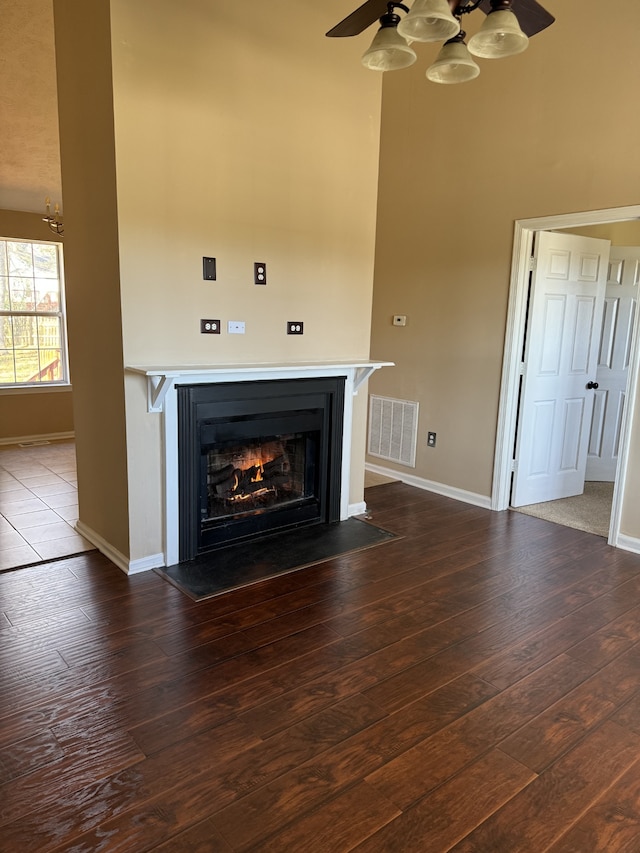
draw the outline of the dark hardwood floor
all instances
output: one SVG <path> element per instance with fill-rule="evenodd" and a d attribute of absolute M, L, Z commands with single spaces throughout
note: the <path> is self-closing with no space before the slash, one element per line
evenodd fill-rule
<path fill-rule="evenodd" d="M 610 548 L 601 538 L 513 512 L 492 513 L 392 482 L 366 491 L 374 522 L 405 537 L 196 604 L 154 572 L 127 577 L 97 553 L 0 574 L 0 852 L 62 851 L 177 851 L 285 851 L 289 853 L 445 853 L 638 853 L 640 849 L 640 556 Z"/>

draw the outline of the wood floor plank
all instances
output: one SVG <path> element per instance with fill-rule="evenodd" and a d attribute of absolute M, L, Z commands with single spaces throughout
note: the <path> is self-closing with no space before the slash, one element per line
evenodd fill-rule
<path fill-rule="evenodd" d="M 328 673 L 288 691 L 283 695 L 248 712 L 242 713 L 242 718 L 249 722 L 265 735 L 281 729 L 283 720 L 301 719 L 313 712 L 339 699 L 368 690 L 397 671 L 404 672 L 420 661 L 430 659 L 439 651 L 473 633 L 475 625 L 474 617 L 458 620 L 454 626 L 453 619 L 419 631 L 419 626 L 424 623 L 419 610 L 416 621 L 410 621 L 407 629 L 406 617 L 385 623 L 384 627 L 371 630 L 372 635 L 379 639 L 382 635 L 382 630 L 386 631 L 387 641 L 382 648 L 343 666 L 336 666 Z M 370 632 L 362 632 L 355 637 L 361 639 Z M 402 633 L 410 634 L 403 638 Z"/>
<path fill-rule="evenodd" d="M 577 820 L 575 824 L 548 849 L 547 853 L 627 853 L 638 853 L 640 838 L 640 762 L 636 762 Z"/>
<path fill-rule="evenodd" d="M 93 725 L 92 719 L 66 738 L 62 732 L 55 734 L 63 752 L 62 757 L 29 773 L 19 776 L 3 786 L 0 802 L 0 827 L 21 819 L 38 808 L 55 809 L 63 792 L 80 790 L 97 779 L 102 779 L 140 762 L 144 757 L 133 740 L 124 732 L 115 728 L 106 731 Z M 2 835 L 8 834 L 9 830 L 3 830 Z"/>
<path fill-rule="evenodd" d="M 119 815 L 101 824 L 99 829 L 84 834 L 69 846 L 61 845 L 60 850 L 83 848 L 99 851 L 127 851 L 140 849 L 160 843 L 167 833 L 174 834 L 184 826 L 201 821 L 210 811 L 214 802 L 217 807 L 226 805 L 283 773 L 333 744 L 341 742 L 382 714 L 363 699 L 347 701 L 247 750 L 219 767 L 201 766 L 199 771 L 186 780 L 172 786 L 150 799 L 138 799 Z M 135 806 L 135 821 L 131 817 L 131 805 Z"/>
<path fill-rule="evenodd" d="M 506 756 L 498 751 L 493 751 L 484 756 L 436 790 L 431 797 L 421 800 L 357 847 L 358 853 L 377 853 L 388 850 L 417 851 L 446 851 L 468 834 L 514 796 L 535 778 L 535 774 L 514 760 L 505 761 Z"/>
<path fill-rule="evenodd" d="M 570 652 L 579 641 L 589 636 L 601 625 L 607 624 L 609 620 L 608 614 L 591 612 L 588 620 L 580 611 L 574 612 L 543 629 L 510 646 L 502 652 L 489 658 L 475 669 L 476 673 L 500 689 L 505 689 L 561 654 Z"/>
<path fill-rule="evenodd" d="M 607 721 L 542 775 L 532 782 L 467 837 L 452 848 L 452 853 L 476 853 L 480 850 L 507 850 L 511 853 L 538 853 L 545 850 L 562 835 L 566 826 L 567 814 L 581 815 L 596 802 L 603 788 L 607 788 L 621 777 L 629 767 L 637 761 L 640 738 Z"/>
<path fill-rule="evenodd" d="M 365 783 L 361 782 L 321 806 L 311 814 L 307 814 L 276 835 L 260 842 L 260 853 L 289 853 L 296 850 L 304 850 L 310 853 L 323 853 L 334 850 L 350 850 L 356 848 L 360 843 L 398 816 L 401 812 Z M 256 848 L 252 844 L 248 851 Z"/>
<path fill-rule="evenodd" d="M 51 851 L 98 827 L 107 820 L 135 810 L 137 802 L 142 804 L 156 797 L 169 788 L 189 781 L 197 776 L 197 770 L 202 768 L 202 756 L 207 756 L 208 761 L 224 766 L 245 751 L 259 746 L 260 742 L 236 721 L 230 721 L 211 732 L 192 739 L 188 747 L 170 749 L 161 755 L 139 761 L 123 770 L 115 771 L 102 779 L 98 776 L 80 786 L 65 785 L 62 777 L 57 784 L 50 781 L 50 788 L 36 799 L 40 808 L 33 809 L 35 798 L 26 804 L 15 801 L 13 808 L 14 820 L 2 829 L 2 842 L 8 851 L 22 851 L 26 850 Z"/>
<path fill-rule="evenodd" d="M 519 610 L 513 608 L 513 595 L 506 594 L 488 604 L 481 603 L 475 609 L 462 613 L 447 623 L 447 640 L 439 646 L 437 642 L 422 656 L 426 659 L 437 653 L 440 648 L 465 638 L 465 631 L 472 635 L 467 644 L 473 647 L 478 658 L 487 656 L 490 648 L 491 654 L 500 651 L 526 632 L 535 630 L 546 624 L 553 622 L 597 594 L 601 587 L 600 583 L 593 589 L 584 588 L 582 581 L 550 596 L 546 590 L 538 603 L 531 594 L 520 594 L 525 606 Z M 269 719 L 280 721 L 286 703 L 287 713 L 291 713 L 294 706 L 302 707 L 298 695 L 291 695 L 262 708 L 261 715 L 262 725 L 267 728 Z M 319 707 L 330 696 L 335 695 L 335 679 L 341 675 L 336 673 L 331 684 L 326 678 L 322 683 L 311 683 L 305 688 L 299 688 L 297 693 L 312 697 L 313 707 Z M 404 672 L 397 676 L 397 683 L 404 681 L 412 691 L 420 689 L 420 673 L 411 671 L 408 663 Z M 390 680 L 376 694 L 370 694 L 375 701 L 387 701 L 392 691 Z M 352 686 L 352 690 L 366 690 L 367 686 L 360 683 Z M 495 623 L 499 620 L 502 607 L 507 615 L 495 628 Z M 427 659 L 422 669 L 430 671 L 431 664 Z M 412 696 L 407 696 L 405 701 L 410 701 Z M 486 634 L 480 633 L 486 627 Z M 456 629 L 461 632 L 456 637 Z"/>
<path fill-rule="evenodd" d="M 385 546 L 345 555 L 197 603 L 152 571 L 127 577 L 99 552 L 0 574 L 0 848 L 3 853 L 82 851 L 187 853 L 285 851 L 431 853 L 636 853 L 640 783 L 640 555 L 609 547 L 603 539 L 512 511 L 497 513 L 395 482 L 367 490 L 367 502 L 374 522 L 402 535 Z"/>
<path fill-rule="evenodd" d="M 636 694 L 618 711 L 613 715 L 612 719 L 619 725 L 639 734 L 640 734 L 640 694 Z"/>
<path fill-rule="evenodd" d="M 500 747 L 510 755 L 538 773 L 542 771 L 605 719 L 640 690 L 640 647 L 634 647 L 597 672 L 503 742 Z"/>
<path fill-rule="evenodd" d="M 373 771 L 445 727 L 451 722 L 486 701 L 492 694 L 492 690 L 474 677 L 464 677 L 395 714 L 382 719 L 367 729 L 285 775 L 215 815 L 214 823 L 233 846 L 242 848 L 259 845 L 265 837 L 290 823 L 292 814 L 303 815 Z"/>
<path fill-rule="evenodd" d="M 610 661 L 640 641 L 640 606 L 636 606 L 621 615 L 570 648 L 567 653 L 571 656 L 594 663 L 602 665 Z"/>
<path fill-rule="evenodd" d="M 232 849 L 213 827 L 210 820 L 205 820 L 195 825 L 153 848 L 156 853 L 233 853 Z"/>
<path fill-rule="evenodd" d="M 560 657 L 522 681 L 491 698 L 445 728 L 364 777 L 387 798 L 403 809 L 407 808 L 479 758 L 551 705 L 572 688 L 583 682 L 593 672 L 586 664 Z"/>
<path fill-rule="evenodd" d="M 64 755 L 64 750 L 53 733 L 46 729 L 37 734 L 13 744 L 0 750 L 0 785 L 4 784 L 54 761 L 60 760 Z"/>

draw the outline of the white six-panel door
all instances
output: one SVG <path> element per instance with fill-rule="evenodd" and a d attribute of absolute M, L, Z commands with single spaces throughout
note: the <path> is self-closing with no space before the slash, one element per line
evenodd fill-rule
<path fill-rule="evenodd" d="M 532 280 L 517 436 L 516 459 L 511 504 L 518 506 L 581 494 L 583 489 L 595 391 L 587 386 L 596 379 L 596 369 L 609 257 L 609 241 L 553 232 L 539 232 L 536 239 L 536 262 Z"/>
<path fill-rule="evenodd" d="M 595 398 L 586 469 L 586 480 L 615 481 L 620 443 L 620 437 L 630 361 L 633 330 L 636 319 L 640 274 L 640 249 L 636 247 L 611 247 L 596 377 L 599 386 L 595 393 Z"/>

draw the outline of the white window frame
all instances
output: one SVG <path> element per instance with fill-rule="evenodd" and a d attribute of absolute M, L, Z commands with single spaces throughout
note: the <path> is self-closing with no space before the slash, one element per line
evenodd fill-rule
<path fill-rule="evenodd" d="M 62 244 L 57 241 L 36 240 L 29 238 L 0 236 L 0 243 L 25 243 L 33 245 L 49 245 L 55 247 L 57 254 L 58 281 L 60 298 L 58 311 L 15 311 L 0 309 L 0 317 L 28 316 L 33 317 L 59 318 L 60 326 L 60 340 L 62 379 L 51 381 L 27 382 L 0 382 L 0 393 L 33 392 L 42 392 L 69 389 L 70 383 L 68 352 L 66 297 L 64 275 L 63 252 Z"/>

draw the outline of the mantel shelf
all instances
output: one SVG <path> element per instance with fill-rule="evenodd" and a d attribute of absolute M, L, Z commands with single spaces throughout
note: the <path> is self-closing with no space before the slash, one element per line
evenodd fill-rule
<path fill-rule="evenodd" d="M 163 412 L 166 394 L 181 380 L 185 380 L 192 384 L 213 382 L 248 381 L 263 378 L 275 379 L 325 375 L 344 375 L 353 378 L 353 394 L 357 394 L 358 390 L 376 369 L 388 366 L 395 366 L 393 362 L 369 360 L 356 360 L 290 363 L 271 363 L 196 365 L 169 365 L 165 366 L 151 365 L 146 366 L 136 365 L 127 366 L 126 371 L 146 376 L 148 381 L 148 412 Z"/>

